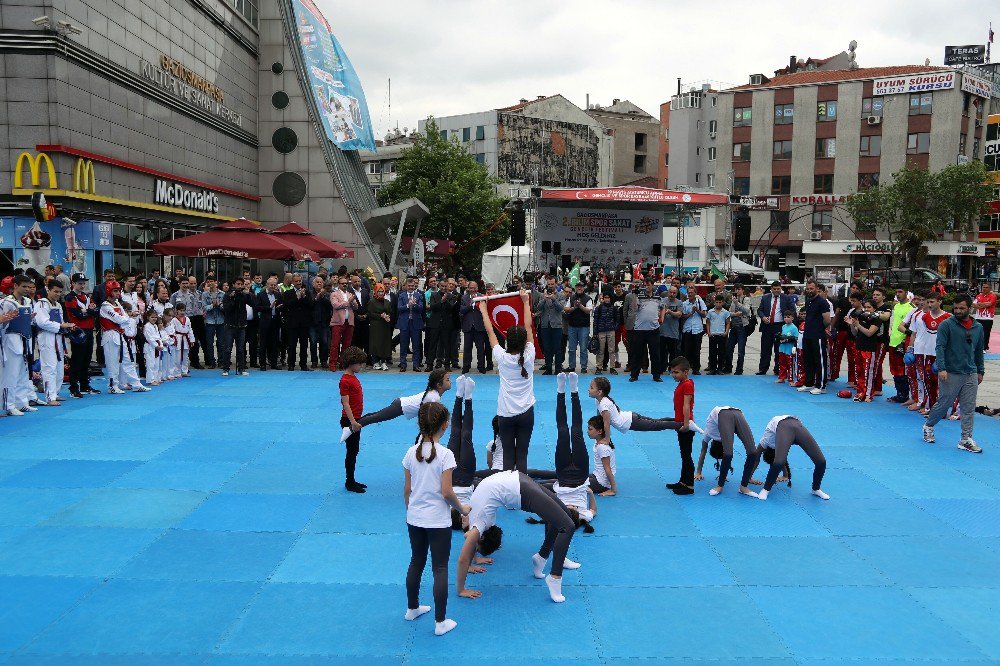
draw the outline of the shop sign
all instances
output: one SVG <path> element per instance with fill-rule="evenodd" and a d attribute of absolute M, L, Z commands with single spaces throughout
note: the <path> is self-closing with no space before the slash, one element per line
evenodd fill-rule
<path fill-rule="evenodd" d="M 156 178 L 154 189 L 154 203 L 164 205 L 210 213 L 219 213 L 219 199 L 216 194 L 208 190 L 194 190 L 180 184 Z"/>
<path fill-rule="evenodd" d="M 223 95 L 221 89 L 169 57 L 161 55 L 158 67 L 146 60 L 140 60 L 140 72 L 143 77 L 170 93 L 223 119 L 241 128 L 243 116 L 223 104 Z"/>
<path fill-rule="evenodd" d="M 985 58 L 985 45 L 966 45 L 962 46 L 945 46 L 944 66 L 953 66 L 971 64 L 980 64 L 984 62 Z"/>
<path fill-rule="evenodd" d="M 993 83 L 985 79 L 977 77 L 967 73 L 963 73 L 962 79 L 961 90 L 989 100 L 993 93 Z"/>
<path fill-rule="evenodd" d="M 842 250 L 844 253 L 857 254 L 893 254 L 893 248 L 891 243 L 885 242 L 872 241 L 868 242 L 847 243 Z"/>
<path fill-rule="evenodd" d="M 791 205 L 832 205 L 843 204 L 849 199 L 851 195 L 821 194 L 814 194 L 810 195 L 791 196 Z"/>
<path fill-rule="evenodd" d="M 199 248 L 197 251 L 197 256 L 202 258 L 209 257 L 222 257 L 246 259 L 250 258 L 249 253 L 246 251 L 223 248 Z"/>
<path fill-rule="evenodd" d="M 970 255 L 977 256 L 979 253 L 979 246 L 974 244 L 964 244 L 958 246 L 957 253 L 959 255 Z"/>
<path fill-rule="evenodd" d="M 777 196 L 754 196 L 730 195 L 730 204 L 733 205 L 745 207 L 751 210 L 778 210 L 779 206 L 779 200 Z"/>
<path fill-rule="evenodd" d="M 873 96 L 912 93 L 939 90 L 954 89 L 956 72 L 952 71 L 942 71 L 930 73 L 908 76 L 880 78 L 873 81 Z"/>

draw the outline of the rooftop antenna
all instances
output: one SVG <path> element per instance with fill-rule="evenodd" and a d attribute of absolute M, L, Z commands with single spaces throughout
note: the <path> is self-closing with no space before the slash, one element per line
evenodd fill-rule
<path fill-rule="evenodd" d="M 849 62 L 848 67 L 849 70 L 855 70 L 859 68 L 859 67 L 856 61 L 856 52 L 858 44 L 856 40 L 852 40 L 850 41 L 847 53 Z"/>

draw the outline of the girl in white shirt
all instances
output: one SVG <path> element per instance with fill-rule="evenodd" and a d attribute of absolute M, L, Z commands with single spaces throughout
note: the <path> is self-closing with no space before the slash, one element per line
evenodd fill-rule
<path fill-rule="evenodd" d="M 821 484 L 826 468 L 825 458 L 817 442 L 797 417 L 789 415 L 783 415 L 772 418 L 768 423 L 756 450 L 770 466 L 763 488 L 758 494 L 759 499 L 766 500 L 782 469 L 787 472 L 790 486 L 791 473 L 787 465 L 787 456 L 792 444 L 798 444 L 814 464 L 812 494 L 824 500 L 829 500 L 830 496 L 821 490 Z"/>
<path fill-rule="evenodd" d="M 450 507 L 467 516 L 470 508 L 460 503 L 452 487 L 452 473 L 456 466 L 455 459 L 451 451 L 439 443 L 448 426 L 449 417 L 448 410 L 439 403 L 428 403 L 420 407 L 418 414 L 419 433 L 414 444 L 407 452 L 402 461 L 404 469 L 404 500 L 407 508 L 406 519 L 412 555 L 406 577 L 408 608 L 405 615 L 405 620 L 413 620 L 432 609 L 419 605 L 419 588 L 429 549 L 431 554 L 433 577 L 433 593 L 435 605 L 435 635 L 443 635 L 456 627 L 458 623 L 446 618 L 448 587 L 447 567 L 450 554 L 451 530 Z"/>
<path fill-rule="evenodd" d="M 145 379 L 150 386 L 158 386 L 161 382 L 161 366 L 162 345 L 160 338 L 160 334 L 157 324 L 159 318 L 154 308 L 150 308 L 145 313 L 145 323 L 143 327 L 144 344 L 143 349 L 145 359 L 146 375 Z"/>
<path fill-rule="evenodd" d="M 450 389 L 452 384 L 448 369 L 436 369 L 429 373 L 427 386 L 422 394 L 416 394 L 395 399 L 387 406 L 378 411 L 364 415 L 357 421 L 361 427 L 392 420 L 401 416 L 411 420 L 416 417 L 421 406 L 426 403 L 440 403 L 443 395 Z M 350 427 L 344 427 L 342 433 L 341 442 L 345 442 L 353 432 Z"/>
<path fill-rule="evenodd" d="M 634 412 L 620 410 L 615 401 L 610 397 L 611 385 L 609 380 L 604 377 L 594 377 L 588 389 L 588 395 L 596 400 L 598 413 L 603 420 L 605 432 L 610 432 L 611 426 L 623 434 L 629 431 L 644 432 L 670 430 L 679 430 L 682 424 L 669 418 L 650 418 Z"/>
<path fill-rule="evenodd" d="M 174 311 L 172 306 L 167 306 L 161 315 L 161 324 L 159 334 L 163 349 L 161 353 L 161 379 L 167 381 L 173 380 L 179 377 L 179 373 L 176 364 L 176 353 L 174 330 L 173 325 Z"/>
<path fill-rule="evenodd" d="M 738 436 L 746 451 L 746 458 L 739 493 L 757 498 L 757 494 L 747 487 L 752 483 L 751 477 L 758 464 L 755 441 L 750 427 L 740 409 L 727 406 L 717 406 L 709 414 L 703 433 L 702 451 L 699 460 L 696 478 L 699 478 L 706 451 L 716 460 L 716 469 L 720 471 L 717 486 L 710 490 L 709 494 L 714 496 L 720 494 L 732 468 L 734 436 Z"/>
<path fill-rule="evenodd" d="M 528 451 L 534 423 L 534 407 L 533 377 L 535 356 L 534 333 L 529 291 L 521 290 L 520 295 L 523 304 L 522 325 L 511 326 L 505 333 L 506 350 L 500 346 L 489 315 L 486 300 L 479 301 L 479 307 L 492 351 L 492 356 L 500 377 L 500 387 L 498 398 L 499 435 L 502 441 L 504 470 L 516 469 L 522 473 L 528 470 Z"/>

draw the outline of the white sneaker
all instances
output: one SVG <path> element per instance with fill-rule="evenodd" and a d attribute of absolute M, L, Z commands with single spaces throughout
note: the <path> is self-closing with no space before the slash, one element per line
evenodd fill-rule
<path fill-rule="evenodd" d="M 229 376 L 229 371 L 227 370 L 223 370 L 221 374 L 225 377 L 228 376 Z"/>
<path fill-rule="evenodd" d="M 121 389 L 114 387 L 109 390 L 110 395 L 111 394 L 124 394 L 125 392 Z"/>
<path fill-rule="evenodd" d="M 37 405 L 42 406 L 47 406 L 49 405 L 49 401 L 45 399 L 41 398 L 35 401 Z"/>
<path fill-rule="evenodd" d="M 814 388 L 809 392 L 813 395 L 817 395 L 824 394 L 826 390 L 819 388 Z"/>
<path fill-rule="evenodd" d="M 38 411 L 37 407 L 31 406 L 30 404 L 24 406 L 20 408 L 22 412 L 34 412 Z"/>
<path fill-rule="evenodd" d="M 799 392 L 804 392 L 813 390 L 813 388 L 808 386 L 803 385 L 803 386 L 797 388 L 796 390 Z"/>
<path fill-rule="evenodd" d="M 23 416 L 24 412 L 19 409 L 15 407 L 11 407 L 7 412 L 9 416 Z"/>
<path fill-rule="evenodd" d="M 136 392 L 148 392 L 152 390 L 152 389 L 146 386 L 142 385 L 139 385 L 134 388 L 135 393 Z"/>
<path fill-rule="evenodd" d="M 249 372 L 245 370 L 241 372 L 238 374 L 241 376 L 249 376 Z"/>
<path fill-rule="evenodd" d="M 965 438 L 960 440 L 957 447 L 958 449 L 963 450 L 974 453 L 982 453 L 982 449 L 970 438 Z"/>
<path fill-rule="evenodd" d="M 923 441 L 930 443 L 935 443 L 934 427 L 924 424 L 922 428 Z"/>

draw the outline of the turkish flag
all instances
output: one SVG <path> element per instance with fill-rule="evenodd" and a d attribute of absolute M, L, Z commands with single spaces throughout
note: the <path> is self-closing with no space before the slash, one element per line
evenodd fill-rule
<path fill-rule="evenodd" d="M 476 298 L 475 302 L 486 301 L 489 318 L 500 342 L 504 343 L 506 332 L 511 326 L 523 326 L 524 306 L 518 293 L 508 293 Z M 535 341 L 536 358 L 544 358 L 537 332 L 537 326 L 533 329 Z"/>

